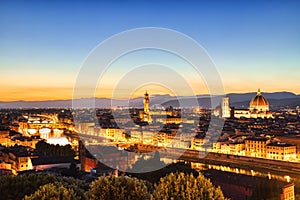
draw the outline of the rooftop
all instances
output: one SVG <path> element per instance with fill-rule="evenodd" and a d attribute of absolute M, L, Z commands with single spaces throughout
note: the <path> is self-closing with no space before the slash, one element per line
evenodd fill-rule
<path fill-rule="evenodd" d="M 254 138 L 247 138 L 244 140 L 257 141 L 266 141 L 269 139 L 260 137 L 256 137 Z"/>
<path fill-rule="evenodd" d="M 272 146 L 283 147 L 287 147 L 296 146 L 296 145 L 284 143 L 283 142 L 279 143 L 281 142 L 274 142 L 276 143 L 271 143 L 266 146 Z"/>

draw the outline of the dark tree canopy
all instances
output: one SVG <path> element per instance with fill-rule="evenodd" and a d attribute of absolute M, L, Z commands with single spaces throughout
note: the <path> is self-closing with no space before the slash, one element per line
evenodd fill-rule
<path fill-rule="evenodd" d="M 177 173 L 175 174 L 171 173 L 165 177 L 160 180 L 159 184 L 155 185 L 155 189 L 153 193 L 153 198 L 159 200 L 166 200 L 170 199 L 179 200 L 199 200 L 197 199 L 206 200 L 223 200 L 225 199 L 221 190 L 219 187 L 217 188 L 214 187 L 211 182 L 202 175 L 195 177 L 191 174 L 186 176 L 184 173 Z"/>
<path fill-rule="evenodd" d="M 132 200 L 130 199 L 139 200 L 145 200 L 150 199 L 150 194 L 147 187 L 146 182 L 143 181 L 135 178 L 123 177 L 125 176 L 117 177 L 110 176 L 108 177 L 101 177 L 97 180 L 92 183 L 90 189 L 87 194 L 88 198 L 88 199 L 95 200 Z"/>
<path fill-rule="evenodd" d="M 52 183 L 58 182 L 67 188 L 72 188 L 77 196 L 84 197 L 85 190 L 88 190 L 88 183 L 73 178 L 63 177 L 59 177 L 54 175 L 42 174 L 28 174 L 30 175 L 23 174 L 25 175 L 12 176 L 10 175 L 0 176 L 0 188 L 1 194 L 0 199 L 11 200 L 21 200 L 27 195 L 29 196 L 39 189 L 42 186 L 47 184 Z"/>
<path fill-rule="evenodd" d="M 73 189 L 70 189 L 65 187 L 61 184 L 57 182 L 55 183 L 50 183 L 42 186 L 33 194 L 29 196 L 25 196 L 25 200 L 68 200 L 79 200 L 80 198 L 76 196 L 76 195 Z"/>
<path fill-rule="evenodd" d="M 49 144 L 44 141 L 39 141 L 36 145 L 36 147 L 37 151 L 40 156 L 69 156 L 73 158 L 74 158 L 76 153 L 75 152 L 72 148 L 71 145 L 67 145 L 63 146 L 57 145 Z"/>

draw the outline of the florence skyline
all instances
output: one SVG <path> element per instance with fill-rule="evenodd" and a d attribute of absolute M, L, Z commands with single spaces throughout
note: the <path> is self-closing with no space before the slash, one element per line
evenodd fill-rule
<path fill-rule="evenodd" d="M 236 93 L 255 92 L 259 87 L 264 92 L 286 91 L 300 94 L 300 67 L 300 39 L 300 16 L 297 11 L 300 7 L 300 3 L 292 1 L 281 2 L 255 1 L 253 3 L 229 1 L 228 3 L 218 2 L 209 3 L 205 2 L 174 3 L 168 2 L 139 2 L 135 1 L 123 2 L 91 2 L 82 6 L 83 2 L 73 3 L 66 1 L 41 4 L 33 1 L 27 3 L 3 1 L 0 8 L 0 60 L 0 83 L 1 101 L 32 100 L 55 100 L 72 98 L 73 86 L 82 63 L 92 49 L 104 40 L 115 34 L 132 28 L 149 27 L 162 27 L 172 29 L 183 33 L 196 40 L 208 53 L 214 62 L 223 80 L 225 93 Z M 197 90 L 194 94 L 203 94 L 207 93 L 202 85 L 196 85 Z M 168 91 L 160 88 L 153 91 L 152 93 L 164 94 Z M 184 73 L 177 62 L 172 66 L 180 72 Z M 109 97 L 109 93 L 98 97 Z M 107 85 L 107 90 L 110 91 L 111 85 Z"/>

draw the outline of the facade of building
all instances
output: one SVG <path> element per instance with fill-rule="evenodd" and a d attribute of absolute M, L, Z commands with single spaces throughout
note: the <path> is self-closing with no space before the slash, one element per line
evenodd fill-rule
<path fill-rule="evenodd" d="M 13 174 L 17 174 L 21 171 L 32 170 L 33 168 L 31 160 L 31 158 L 35 158 L 38 157 L 34 149 L 30 148 L 31 147 L 19 146 L 13 146 L 15 147 L 11 147 L 3 149 L 1 152 L 2 161 L 6 163 L 10 163 L 11 164 L 11 168 L 10 168 Z"/>
<path fill-rule="evenodd" d="M 101 131 L 102 135 L 111 139 L 114 139 L 116 141 L 122 140 L 124 138 L 123 135 L 123 130 L 119 128 L 101 128 Z"/>
<path fill-rule="evenodd" d="M 225 118 L 229 118 L 230 116 L 230 110 L 229 103 L 229 99 L 228 97 L 224 97 L 222 100 L 221 111 L 222 109 L 222 117 Z"/>
<path fill-rule="evenodd" d="M 270 140 L 266 138 L 249 138 L 245 139 L 245 156 L 247 156 L 259 158 L 266 158 L 266 147 L 270 142 Z"/>
<path fill-rule="evenodd" d="M 266 146 L 266 157 L 267 159 L 271 159 L 285 161 L 295 161 L 297 156 L 296 151 L 296 145 L 289 144 L 277 142 L 278 143 L 271 143 Z"/>
<path fill-rule="evenodd" d="M 285 135 L 283 136 L 277 136 L 276 139 L 278 139 L 282 142 L 296 145 L 296 154 L 298 159 L 300 159 L 300 136 L 298 135 Z"/>

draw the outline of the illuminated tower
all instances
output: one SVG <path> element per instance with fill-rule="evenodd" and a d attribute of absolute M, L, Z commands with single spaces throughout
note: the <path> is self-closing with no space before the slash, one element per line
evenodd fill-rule
<path fill-rule="evenodd" d="M 146 90 L 146 93 L 144 95 L 144 101 L 143 99 L 144 107 L 144 114 L 149 114 L 149 96 Z"/>
<path fill-rule="evenodd" d="M 146 93 L 144 95 L 144 101 L 143 99 L 144 106 L 144 110 L 140 112 L 140 117 L 142 120 L 142 121 L 146 122 L 151 123 L 152 119 L 151 121 L 151 118 L 149 110 L 149 95 L 146 90 Z"/>
<path fill-rule="evenodd" d="M 230 117 L 230 112 L 229 103 L 229 99 L 228 97 L 224 97 L 222 100 L 222 104 L 221 108 L 222 112 L 222 116 L 223 118 L 227 118 Z"/>

